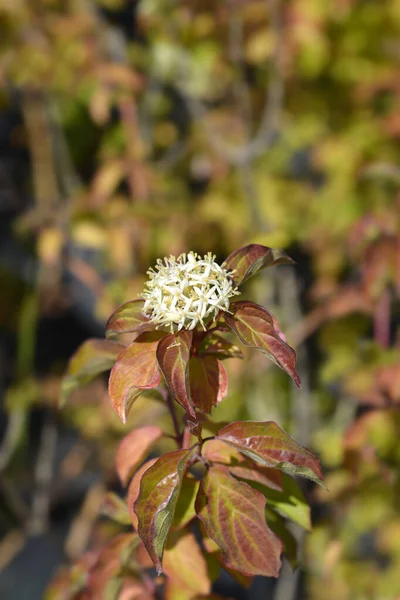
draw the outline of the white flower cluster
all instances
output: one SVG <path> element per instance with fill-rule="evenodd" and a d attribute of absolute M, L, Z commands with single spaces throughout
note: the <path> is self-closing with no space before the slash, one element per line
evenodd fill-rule
<path fill-rule="evenodd" d="M 145 299 L 144 312 L 156 325 L 169 325 L 171 332 L 183 329 L 193 330 L 199 322 L 205 330 L 204 321 L 209 317 L 214 318 L 220 310 L 228 311 L 230 298 L 239 293 L 229 276 L 231 274 L 215 262 L 215 256 L 209 253 L 202 258 L 194 252 L 182 254 L 177 258 L 171 256 L 163 261 L 159 259 L 155 267 L 148 270 L 149 279 L 141 296 Z"/>

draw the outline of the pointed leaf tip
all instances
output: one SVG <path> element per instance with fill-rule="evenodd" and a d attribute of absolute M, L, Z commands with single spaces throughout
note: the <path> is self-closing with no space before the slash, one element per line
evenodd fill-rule
<path fill-rule="evenodd" d="M 76 389 L 89 383 L 102 373 L 111 369 L 115 363 L 118 356 L 124 348 L 122 345 L 101 339 L 92 338 L 82 343 L 70 360 L 68 366 L 66 375 L 63 379 L 61 386 L 60 404 L 63 405 L 69 398 Z"/>
<path fill-rule="evenodd" d="M 232 279 L 237 286 L 241 285 L 251 277 L 260 271 L 268 267 L 283 264 L 293 264 L 294 262 L 284 251 L 267 247 L 257 244 L 250 244 L 233 252 L 227 257 L 222 266 L 229 271 L 234 271 Z"/>
<path fill-rule="evenodd" d="M 231 314 L 226 313 L 225 318 L 227 324 L 243 343 L 247 346 L 253 347 L 260 350 L 291 377 L 298 387 L 301 387 L 300 378 L 296 370 L 296 353 L 282 338 L 279 331 L 275 328 L 274 319 L 270 313 L 264 308 L 252 302 L 244 301 L 239 301 L 231 304 L 230 308 Z"/>
<path fill-rule="evenodd" d="M 121 334 L 132 333 L 138 334 L 155 330 L 155 326 L 148 317 L 143 314 L 144 300 L 132 300 L 121 305 L 112 313 L 107 322 L 106 327 L 106 337 L 111 340 Z"/>
<path fill-rule="evenodd" d="M 126 486 L 137 467 L 141 464 L 143 460 L 154 445 L 163 435 L 162 429 L 157 426 L 147 425 L 133 430 L 123 438 L 118 447 L 116 453 L 116 461 L 115 459 L 117 473 L 120 479 L 122 484 Z"/>
<path fill-rule="evenodd" d="M 189 364 L 190 391 L 192 404 L 203 413 L 210 413 L 213 406 L 215 406 L 227 395 L 228 387 L 228 379 L 226 371 L 222 363 L 214 356 L 209 356 L 201 357 L 195 356 L 190 358 Z"/>
<path fill-rule="evenodd" d="M 163 455 L 142 475 L 139 495 L 134 505 L 134 510 L 138 520 L 138 532 L 150 555 L 159 574 L 162 572 L 162 558 L 167 537 L 175 513 L 184 474 L 197 449 L 196 447 L 190 450 L 180 450 Z"/>
<path fill-rule="evenodd" d="M 156 350 L 160 339 L 164 334 L 156 332 L 142 334 L 129 346 L 121 352 L 110 374 L 109 385 L 109 393 L 112 406 L 124 423 L 125 423 L 132 404 L 140 394 L 142 390 L 156 387 L 159 383 L 161 377 L 156 358 Z"/>
<path fill-rule="evenodd" d="M 171 394 L 175 399 L 192 417 L 196 417 L 196 413 L 191 400 L 189 378 L 189 363 L 193 332 L 191 331 L 182 331 L 175 334 L 167 334 L 160 342 L 157 349 L 157 358 L 159 366 L 162 372 L 168 388 Z"/>
<path fill-rule="evenodd" d="M 323 485 L 323 475 L 318 457 L 313 452 L 297 443 L 294 439 L 285 432 L 274 422 L 237 421 L 229 424 L 218 432 L 217 438 L 231 445 L 253 460 L 269 467 L 277 468 L 292 476 L 303 476 Z"/>

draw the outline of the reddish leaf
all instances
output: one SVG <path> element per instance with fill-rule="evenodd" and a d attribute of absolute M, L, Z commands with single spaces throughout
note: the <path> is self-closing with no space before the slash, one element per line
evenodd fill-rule
<path fill-rule="evenodd" d="M 134 475 L 131 481 L 128 489 L 127 498 L 127 503 L 130 516 L 133 527 L 137 532 L 138 529 L 138 520 L 136 514 L 134 510 L 134 505 L 139 495 L 141 479 L 143 475 L 149 468 L 155 464 L 158 459 L 154 458 L 155 459 L 151 459 L 141 466 L 138 470 Z"/>
<path fill-rule="evenodd" d="M 279 427 L 276 423 L 272 422 L 239 421 L 229 424 L 218 432 L 217 438 L 231 445 L 253 460 L 266 466 L 280 469 L 290 475 L 301 475 L 321 484 L 323 476 L 318 458 L 314 453 L 299 444 Z"/>
<path fill-rule="evenodd" d="M 145 584 L 131 577 L 124 579 L 123 583 L 118 595 L 118 600 L 154 600 L 154 594 L 148 590 Z"/>
<path fill-rule="evenodd" d="M 217 334 L 212 333 L 207 335 L 199 348 L 198 353 L 199 356 L 215 356 L 221 360 L 228 358 L 243 358 L 243 354 L 238 346 L 234 345 Z"/>
<path fill-rule="evenodd" d="M 220 572 L 221 565 L 223 566 L 225 571 L 236 581 L 243 587 L 249 588 L 253 580 L 253 576 L 249 576 L 227 567 L 223 564 L 222 557 L 222 552 L 218 545 L 208 536 L 202 523 L 201 524 L 200 528 L 202 539 L 202 543 L 207 553 L 207 559 L 209 566 L 210 577 L 212 581 L 216 581 Z"/>
<path fill-rule="evenodd" d="M 211 463 L 219 463 L 228 466 L 230 472 L 237 477 L 248 481 L 252 481 L 278 491 L 283 491 L 283 476 L 281 471 L 262 465 L 256 463 L 252 460 L 240 453 L 237 449 L 218 439 L 210 439 L 203 445 L 202 452 L 203 457 Z"/>
<path fill-rule="evenodd" d="M 163 436 L 163 431 L 157 426 L 148 425 L 134 430 L 124 437 L 119 446 L 116 453 L 116 469 L 119 477 L 123 485 L 127 485 L 131 476 L 155 443 L 158 440 Z"/>
<path fill-rule="evenodd" d="M 175 399 L 192 417 L 197 417 L 191 401 L 189 383 L 189 373 L 188 366 L 193 333 L 190 331 L 182 331 L 176 334 L 168 334 L 160 341 L 157 351 L 157 359 L 169 390 L 172 395 Z"/>
<path fill-rule="evenodd" d="M 229 271 L 235 271 L 232 276 L 234 282 L 238 287 L 258 272 L 268 267 L 283 264 L 293 264 L 294 262 L 284 251 L 267 247 L 257 244 L 251 244 L 233 252 L 227 257 L 222 266 L 225 269 Z"/>
<path fill-rule="evenodd" d="M 62 382 L 60 402 L 65 403 L 71 395 L 75 389 L 90 382 L 101 373 L 111 369 L 124 347 L 122 345 L 99 339 L 89 339 L 81 345 L 70 360 L 68 366 L 67 373 Z"/>
<path fill-rule="evenodd" d="M 111 402 L 113 407 L 124 423 L 134 400 L 139 396 L 142 390 L 156 387 L 160 381 L 160 374 L 156 358 L 156 352 L 159 341 L 163 334 L 159 332 L 143 334 L 119 355 L 116 363 L 111 371 L 109 382 L 109 393 Z"/>
<path fill-rule="evenodd" d="M 115 537 L 99 552 L 98 559 L 95 566 L 91 571 L 87 583 L 87 587 L 90 591 L 92 598 L 102 598 L 105 588 L 114 577 L 118 576 L 124 566 L 124 562 L 128 560 L 137 547 L 139 540 L 137 534 L 128 533 L 122 534 Z"/>
<path fill-rule="evenodd" d="M 257 348 L 263 352 L 291 377 L 298 386 L 301 387 L 300 380 L 295 368 L 296 360 L 296 356 L 295 352 L 289 345 L 284 342 L 275 328 L 273 318 L 267 310 L 260 306 L 251 302 L 242 301 L 231 304 L 230 309 L 232 314 L 226 313 L 225 318 L 227 324 L 238 336 L 242 343 L 248 346 Z"/>
<path fill-rule="evenodd" d="M 190 450 L 179 450 L 162 456 L 142 476 L 139 495 L 133 507 L 138 518 L 138 532 L 160 575 L 162 571 L 161 563 L 167 536 L 173 519 L 178 500 L 183 476 L 196 451 L 196 447 Z"/>
<path fill-rule="evenodd" d="M 72 566 L 68 568 L 63 568 L 55 575 L 46 591 L 44 600 L 71 600 L 71 589 L 73 589 L 75 595 L 73 600 L 85 599 L 84 590 L 87 590 L 87 580 L 89 572 L 95 565 L 99 555 L 99 551 L 92 551 L 85 554 Z"/>
<path fill-rule="evenodd" d="M 207 533 L 217 544 L 222 551 L 222 560 L 227 567 L 238 571 L 246 575 L 253 575 L 278 576 L 281 563 L 280 558 L 282 547 L 280 540 L 270 531 L 265 520 L 265 498 L 261 493 L 231 476 L 227 467 L 213 465 L 202 480 L 196 503 L 197 514 L 205 526 Z"/>
<path fill-rule="evenodd" d="M 112 314 L 108 320 L 106 326 L 106 337 L 110 339 L 114 338 L 120 334 L 131 333 L 143 333 L 147 331 L 153 331 L 155 327 L 151 320 L 142 313 L 144 304 L 144 300 L 133 300 L 119 306 Z"/>
<path fill-rule="evenodd" d="M 215 356 L 207 356 L 203 358 L 199 357 L 191 357 L 189 361 L 189 372 L 190 392 L 191 400 L 194 406 L 204 413 L 210 413 L 212 408 L 226 396 L 228 387 L 228 382 L 226 370 L 220 361 Z"/>
<path fill-rule="evenodd" d="M 211 583 L 208 575 L 207 564 L 194 535 L 190 532 L 183 530 L 184 531 L 174 532 L 168 537 L 168 541 L 166 545 L 163 564 L 164 570 L 167 577 L 166 594 L 165 593 L 166 600 L 176 600 L 176 598 L 186 598 L 186 595 L 181 597 L 182 592 L 186 591 L 190 592 L 187 597 L 192 598 L 198 594 L 206 594 L 210 592 L 211 588 Z"/>

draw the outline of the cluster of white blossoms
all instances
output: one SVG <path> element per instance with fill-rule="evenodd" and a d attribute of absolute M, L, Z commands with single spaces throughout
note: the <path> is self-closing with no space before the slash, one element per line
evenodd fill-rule
<path fill-rule="evenodd" d="M 229 298 L 239 293 L 230 278 L 231 272 L 227 271 L 215 262 L 215 256 L 209 253 L 202 258 L 194 252 L 182 254 L 177 258 L 171 256 L 163 261 L 159 259 L 155 267 L 148 270 L 149 278 L 141 295 L 145 301 L 143 313 L 158 325 L 169 325 L 171 332 L 183 329 L 191 330 L 195 328 L 199 322 L 205 330 L 204 321 L 210 317 L 214 318 L 219 311 L 229 311 Z"/>

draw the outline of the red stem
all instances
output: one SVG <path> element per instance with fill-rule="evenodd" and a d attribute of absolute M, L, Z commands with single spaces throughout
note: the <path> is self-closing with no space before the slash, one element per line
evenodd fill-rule
<path fill-rule="evenodd" d="M 169 393 L 166 396 L 166 403 L 173 423 L 176 439 L 179 445 L 181 445 L 183 437 L 180 431 L 179 425 L 176 413 L 173 399 Z"/>
<path fill-rule="evenodd" d="M 376 342 L 380 344 L 384 348 L 388 348 L 390 344 L 390 294 L 388 290 L 385 290 L 378 300 L 374 315 L 374 335 Z"/>

